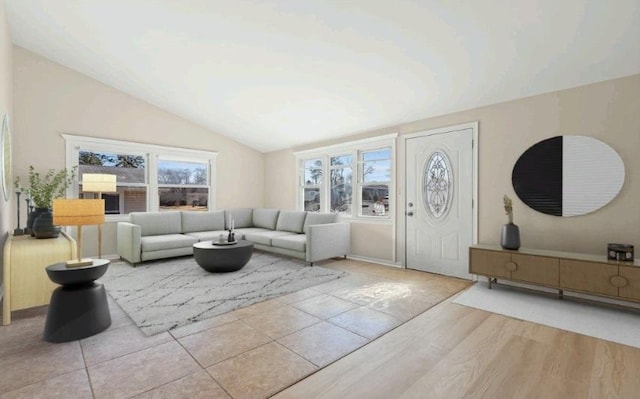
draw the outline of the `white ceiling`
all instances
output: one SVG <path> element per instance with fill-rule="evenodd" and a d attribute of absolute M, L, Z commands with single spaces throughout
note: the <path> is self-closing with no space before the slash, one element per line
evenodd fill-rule
<path fill-rule="evenodd" d="M 263 152 L 277 150 L 484 105 L 585 84 L 640 73 L 640 0 L 413 0 L 35 0 L 5 0 L 12 39 L 18 45 Z"/>

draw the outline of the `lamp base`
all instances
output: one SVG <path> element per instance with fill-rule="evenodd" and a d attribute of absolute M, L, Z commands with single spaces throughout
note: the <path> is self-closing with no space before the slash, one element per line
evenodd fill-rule
<path fill-rule="evenodd" d="M 76 259 L 70 260 L 66 262 L 66 267 L 69 268 L 77 267 L 88 266 L 93 264 L 93 259 L 85 258 L 83 259 Z"/>

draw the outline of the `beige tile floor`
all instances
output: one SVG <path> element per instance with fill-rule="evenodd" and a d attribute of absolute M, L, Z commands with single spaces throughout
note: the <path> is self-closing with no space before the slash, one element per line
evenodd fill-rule
<path fill-rule="evenodd" d="M 467 286 L 467 281 L 351 260 L 328 260 L 317 265 L 349 271 L 347 277 L 276 298 L 174 330 L 149 337 L 144 336 L 127 315 L 111 300 L 112 325 L 108 330 L 83 340 L 60 344 L 45 343 L 41 338 L 46 314 L 46 307 L 14 312 L 12 325 L 0 327 L 0 398 L 266 398 L 290 386 L 383 335 Z"/>

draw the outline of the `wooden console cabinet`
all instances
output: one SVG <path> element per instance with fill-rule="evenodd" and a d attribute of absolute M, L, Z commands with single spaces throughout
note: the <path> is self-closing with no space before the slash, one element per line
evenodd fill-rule
<path fill-rule="evenodd" d="M 44 239 L 38 239 L 27 236 L 9 236 L 5 242 L 4 251 L 4 268 L 3 325 L 11 324 L 11 311 L 48 304 L 53 290 L 58 286 L 51 282 L 45 270 L 48 265 L 76 258 L 76 244 L 74 240 L 62 231 L 58 238 Z"/>
<path fill-rule="evenodd" d="M 522 248 L 516 251 L 503 249 L 497 245 L 483 245 L 479 244 L 469 247 L 469 272 L 489 278 L 489 289 L 492 282 L 502 279 L 558 289 L 560 298 L 565 290 L 631 301 L 640 302 L 640 259 L 633 262 L 620 262 L 607 260 L 606 256 L 530 249 Z"/>

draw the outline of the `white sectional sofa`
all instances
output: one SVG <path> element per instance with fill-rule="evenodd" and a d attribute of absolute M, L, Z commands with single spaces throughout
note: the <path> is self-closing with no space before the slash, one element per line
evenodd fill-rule
<path fill-rule="evenodd" d="M 346 256 L 350 250 L 350 224 L 337 222 L 337 214 L 279 210 L 275 209 L 243 208 L 210 212 L 179 211 L 157 212 L 134 212 L 129 215 L 129 222 L 119 222 L 117 226 L 117 250 L 120 257 L 133 264 L 149 260 L 193 254 L 192 244 L 201 241 L 217 240 L 222 234 L 226 237 L 229 220 L 233 217 L 236 239 L 245 239 L 253 242 L 256 249 L 274 252 L 302 259 L 313 265 L 314 261 L 340 256 Z"/>

